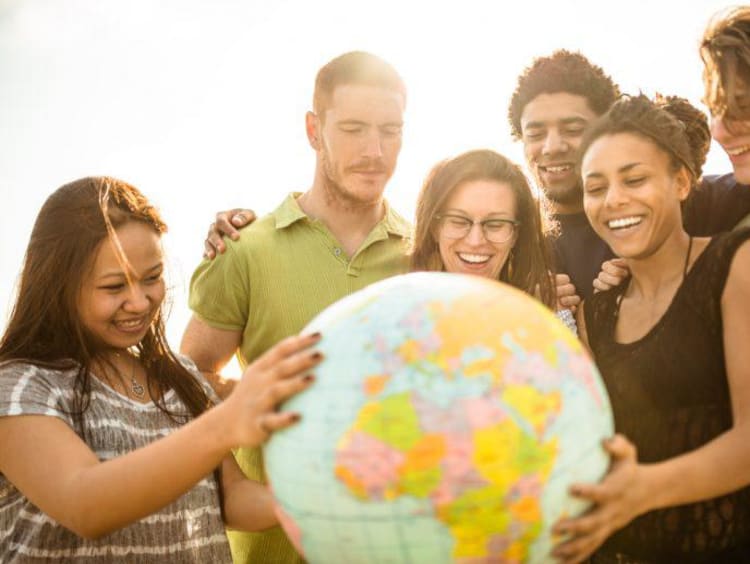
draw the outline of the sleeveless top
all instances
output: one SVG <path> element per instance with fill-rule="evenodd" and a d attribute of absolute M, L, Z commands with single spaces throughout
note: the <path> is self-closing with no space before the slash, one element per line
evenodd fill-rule
<path fill-rule="evenodd" d="M 664 315 L 644 337 L 628 344 L 616 343 L 614 338 L 620 300 L 630 280 L 609 291 L 596 294 L 586 302 L 585 319 L 590 346 L 610 396 L 616 429 L 637 446 L 639 463 L 654 463 L 694 450 L 732 427 L 731 405 L 725 365 L 722 332 L 721 299 L 733 257 L 741 244 L 750 238 L 750 229 L 715 236 L 686 275 Z M 700 502 L 657 510 L 644 514 L 610 537 L 591 560 L 595 563 L 624 562 L 750 562 L 750 486 L 730 494 Z"/>

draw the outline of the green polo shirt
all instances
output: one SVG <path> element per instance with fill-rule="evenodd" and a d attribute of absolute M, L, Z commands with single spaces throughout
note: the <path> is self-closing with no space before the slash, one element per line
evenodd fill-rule
<path fill-rule="evenodd" d="M 211 261 L 203 261 L 191 278 L 189 304 L 195 315 L 211 327 L 242 331 L 242 340 L 237 354 L 242 368 L 281 339 L 298 332 L 322 310 L 339 299 L 372 283 L 408 271 L 406 248 L 411 231 L 410 224 L 386 204 L 386 214 L 370 233 L 354 256 L 349 258 L 324 224 L 305 215 L 295 200 L 300 194 L 294 192 L 275 211 L 242 230 L 238 241 L 228 241 L 226 252 Z M 262 533 L 228 532 L 235 563 L 302 563 L 279 526 Z M 266 482 L 260 449 L 240 449 L 236 456 L 239 464 L 248 477 Z"/>

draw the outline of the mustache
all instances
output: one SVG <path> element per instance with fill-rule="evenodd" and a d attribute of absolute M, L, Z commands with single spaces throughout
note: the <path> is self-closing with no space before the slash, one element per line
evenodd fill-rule
<path fill-rule="evenodd" d="M 367 159 L 358 161 L 346 168 L 347 172 L 362 173 L 383 173 L 387 172 L 387 168 L 382 160 L 378 159 Z"/>

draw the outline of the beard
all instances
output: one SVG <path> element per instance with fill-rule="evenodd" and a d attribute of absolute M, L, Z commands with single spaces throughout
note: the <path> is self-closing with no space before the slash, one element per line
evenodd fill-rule
<path fill-rule="evenodd" d="M 322 158 L 323 182 L 327 204 L 335 204 L 347 210 L 360 210 L 380 205 L 382 198 L 383 190 L 376 191 L 372 190 L 361 194 L 345 185 L 343 177 L 347 171 L 368 170 L 386 170 L 381 160 L 373 161 L 361 161 L 352 166 L 345 168 L 343 174 L 338 173 L 335 165 L 328 157 L 327 153 L 323 152 Z"/>
<path fill-rule="evenodd" d="M 546 199 L 553 203 L 570 206 L 579 205 L 583 202 L 583 189 L 580 182 L 575 183 L 575 185 L 568 187 L 553 188 L 545 186 L 538 181 L 544 195 Z"/>

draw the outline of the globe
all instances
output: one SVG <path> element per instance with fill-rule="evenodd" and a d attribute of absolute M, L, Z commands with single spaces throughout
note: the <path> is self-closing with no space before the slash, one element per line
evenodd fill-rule
<path fill-rule="evenodd" d="M 264 449 L 266 469 L 281 524 L 298 551 L 312 564 L 351 563 L 455 563 L 544 562 L 557 541 L 550 529 L 560 517 L 580 514 L 587 506 L 567 494 L 571 482 L 596 482 L 606 473 L 609 461 L 600 443 L 614 431 L 608 398 L 597 370 L 575 336 L 540 303 L 512 287 L 478 277 L 443 273 L 414 273 L 388 279 L 342 299 L 322 312 L 304 331 L 323 333 L 320 349 L 326 357 L 316 370 L 316 383 L 283 406 L 301 413 L 301 423 L 276 434 Z"/>

